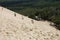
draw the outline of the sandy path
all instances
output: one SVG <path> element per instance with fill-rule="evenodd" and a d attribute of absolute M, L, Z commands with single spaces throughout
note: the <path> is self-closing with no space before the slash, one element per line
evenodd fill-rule
<path fill-rule="evenodd" d="M 34 23 L 32 23 L 32 19 L 29 18 L 22 15 L 20 15 L 14 12 L 2 7 L 0 7 L 0 40 L 60 40 L 60 31 L 56 29 L 49 25 L 50 23 L 46 21 L 37 21 L 33 20 Z M 16 14 L 16 16 L 13 15 Z"/>

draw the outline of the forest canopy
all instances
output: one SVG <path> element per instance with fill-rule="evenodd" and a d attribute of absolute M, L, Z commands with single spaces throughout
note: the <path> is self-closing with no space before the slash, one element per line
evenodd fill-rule
<path fill-rule="evenodd" d="M 0 0 L 0 5 L 14 11 L 20 13 L 18 14 L 22 14 L 36 20 L 42 20 L 40 19 L 45 20 L 51 21 L 55 23 L 56 28 L 60 29 L 60 0 L 12 0 L 14 1 L 10 0 Z M 37 15 L 38 19 L 36 17 Z"/>

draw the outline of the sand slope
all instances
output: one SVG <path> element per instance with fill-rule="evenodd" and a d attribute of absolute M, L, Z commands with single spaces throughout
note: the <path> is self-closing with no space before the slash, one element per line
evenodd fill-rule
<path fill-rule="evenodd" d="M 0 40 L 60 40 L 60 31 L 49 25 L 50 23 L 46 21 L 36 21 L 27 17 L 23 16 L 24 15 L 19 15 L 19 14 L 14 12 L 2 7 L 0 7 Z M 16 16 L 13 15 L 16 14 Z"/>

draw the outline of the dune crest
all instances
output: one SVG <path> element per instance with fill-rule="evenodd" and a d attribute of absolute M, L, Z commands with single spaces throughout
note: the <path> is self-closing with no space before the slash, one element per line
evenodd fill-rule
<path fill-rule="evenodd" d="M 60 31 L 51 26 L 50 27 L 50 22 L 46 21 L 37 21 L 29 18 L 25 16 L 21 15 L 6 8 L 2 7 L 0 7 L 0 40 L 60 40 Z"/>

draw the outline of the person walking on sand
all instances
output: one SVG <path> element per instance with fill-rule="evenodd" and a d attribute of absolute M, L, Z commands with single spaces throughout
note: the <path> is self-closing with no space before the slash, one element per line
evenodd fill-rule
<path fill-rule="evenodd" d="M 33 22 L 35 21 L 31 20 L 32 23 L 35 23 Z"/>
<path fill-rule="evenodd" d="M 14 16 L 16 16 L 16 13 L 14 13 Z"/>

